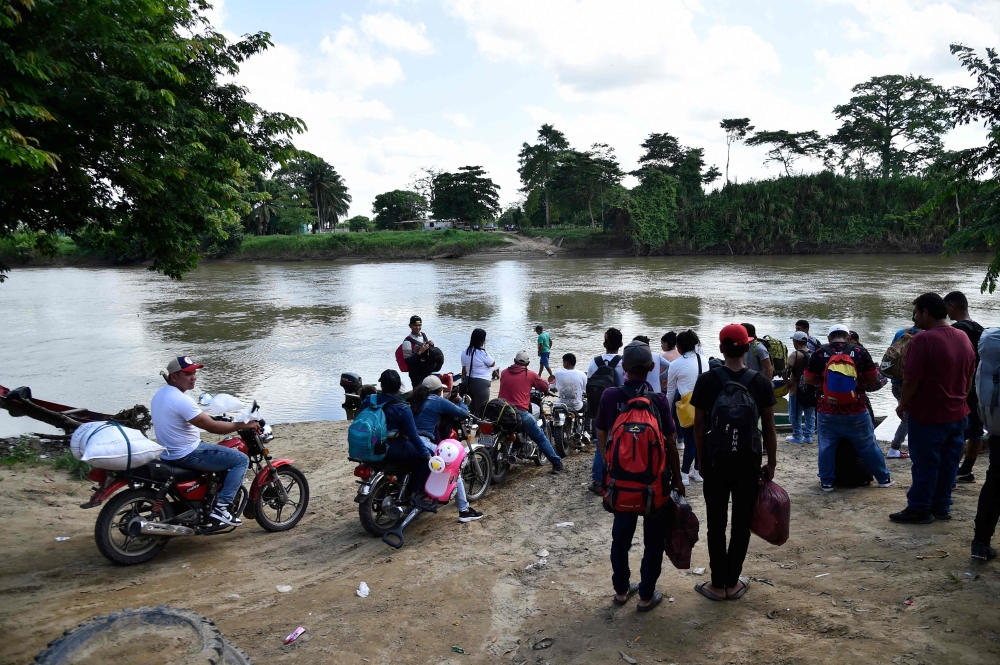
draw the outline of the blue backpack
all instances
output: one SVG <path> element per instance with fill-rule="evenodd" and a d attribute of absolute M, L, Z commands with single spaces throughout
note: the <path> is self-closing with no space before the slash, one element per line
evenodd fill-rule
<path fill-rule="evenodd" d="M 975 387 L 978 397 L 981 419 L 990 434 L 1000 434 L 1000 387 L 1000 328 L 990 328 L 983 332 L 979 342 L 978 354 L 980 359 L 975 381 Z"/>
<path fill-rule="evenodd" d="M 386 418 L 382 408 L 386 405 L 394 403 L 399 400 L 392 400 L 381 405 L 377 404 L 377 395 L 370 395 L 368 404 L 356 416 L 348 430 L 349 459 L 365 462 L 379 462 L 383 460 L 388 450 L 386 442 L 388 431 Z"/>

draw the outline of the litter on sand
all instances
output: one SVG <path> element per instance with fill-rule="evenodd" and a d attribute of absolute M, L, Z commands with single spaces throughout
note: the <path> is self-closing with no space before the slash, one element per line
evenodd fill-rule
<path fill-rule="evenodd" d="M 637 663 L 638 662 L 634 659 L 630 657 L 623 652 L 619 650 L 620 655 L 622 660 L 631 665 L 633 665 Z"/>
<path fill-rule="evenodd" d="M 544 558 L 549 556 L 549 554 L 548 550 L 543 548 L 539 550 L 536 554 L 539 557 Z"/>
<path fill-rule="evenodd" d="M 772 610 L 767 613 L 767 618 L 770 619 L 775 619 L 778 615 L 778 611 L 776 610 Z"/>
<path fill-rule="evenodd" d="M 361 582 L 356 592 L 356 595 L 362 598 L 368 597 L 370 590 L 368 586 L 365 582 Z"/>
<path fill-rule="evenodd" d="M 815 578 L 821 578 L 830 575 L 830 573 L 825 573 L 817 575 L 816 574 Z"/>
<path fill-rule="evenodd" d="M 305 628 L 300 626 L 294 631 L 284 639 L 284 644 L 289 644 L 293 642 L 299 638 L 306 630 Z"/>
<path fill-rule="evenodd" d="M 456 646 L 451 646 L 451 651 L 455 653 L 462 654 L 466 654 L 466 652 L 463 648 Z"/>
<path fill-rule="evenodd" d="M 70 537 L 66 536 L 61 536 L 59 537 L 55 537 L 55 541 L 58 542 L 62 542 L 66 541 L 70 539 Z"/>
<path fill-rule="evenodd" d="M 240 599 L 240 595 L 236 593 L 225 594 L 224 598 L 228 600 L 236 600 Z"/>
<path fill-rule="evenodd" d="M 277 591 L 281 592 L 282 593 L 287 593 L 292 591 L 293 587 L 290 585 L 277 585 L 276 587 Z"/>
<path fill-rule="evenodd" d="M 706 569 L 704 567 L 700 567 L 692 570 L 692 573 L 696 575 L 702 575 L 704 574 Z"/>
<path fill-rule="evenodd" d="M 907 598 L 904 602 L 904 604 L 908 606 L 912 606 L 915 605 L 915 601 L 911 598 Z"/>
<path fill-rule="evenodd" d="M 568 522 L 563 522 L 557 523 L 554 525 L 558 528 L 568 527 L 572 527 L 574 526 L 574 522 L 570 521 Z"/>
<path fill-rule="evenodd" d="M 554 638 L 546 637 L 534 643 L 531 647 L 535 650 L 540 650 L 545 649 L 551 647 L 554 643 Z"/>
<path fill-rule="evenodd" d="M 675 602 L 675 597 L 671 596 L 668 597 L 668 602 Z"/>
<path fill-rule="evenodd" d="M 929 559 L 941 559 L 945 558 L 949 556 L 948 552 L 942 549 L 937 549 L 936 552 L 943 553 L 939 555 L 919 555 L 916 557 L 918 560 Z"/>

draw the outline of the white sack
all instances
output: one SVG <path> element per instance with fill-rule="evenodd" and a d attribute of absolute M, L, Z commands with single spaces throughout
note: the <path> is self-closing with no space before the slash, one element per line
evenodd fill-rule
<path fill-rule="evenodd" d="M 72 454 L 78 459 L 87 462 L 92 466 L 110 470 L 124 470 L 128 467 L 129 449 L 131 449 L 131 468 L 142 466 L 159 458 L 165 448 L 157 443 L 148 439 L 138 430 L 116 425 L 110 422 L 92 422 L 83 424 L 73 433 L 70 446 Z"/>
<path fill-rule="evenodd" d="M 208 409 L 209 413 L 216 416 L 220 416 L 225 414 L 230 411 L 238 410 L 242 410 L 244 405 L 240 400 L 233 396 L 225 393 L 220 393 L 211 398 Z"/>

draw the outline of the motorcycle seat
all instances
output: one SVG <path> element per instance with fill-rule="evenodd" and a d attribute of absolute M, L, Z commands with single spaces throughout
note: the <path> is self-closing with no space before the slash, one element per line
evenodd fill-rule
<path fill-rule="evenodd" d="M 182 468 L 161 460 L 157 460 L 146 465 L 133 469 L 133 476 L 147 479 L 159 482 L 166 482 L 172 477 L 175 482 L 184 482 L 198 478 L 206 472 L 197 470 L 193 470 Z"/>

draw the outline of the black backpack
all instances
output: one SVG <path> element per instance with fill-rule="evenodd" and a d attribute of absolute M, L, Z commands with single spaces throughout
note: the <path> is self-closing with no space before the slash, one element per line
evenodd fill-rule
<path fill-rule="evenodd" d="M 495 424 L 500 431 L 507 433 L 515 432 L 521 421 L 516 408 L 505 400 L 499 397 L 490 400 L 484 408 L 483 419 Z"/>
<path fill-rule="evenodd" d="M 756 402 L 749 390 L 749 385 L 758 373 L 753 370 L 746 370 L 738 381 L 733 380 L 724 368 L 717 368 L 712 371 L 721 382 L 723 388 L 711 410 L 707 451 L 709 459 L 713 463 L 718 459 L 753 454 L 758 456 L 762 455 L 762 436 L 758 426 L 759 414 Z"/>
<path fill-rule="evenodd" d="M 812 353 L 806 350 L 801 373 L 800 372 L 797 383 L 796 399 L 799 405 L 805 408 L 815 408 L 818 404 L 819 398 L 822 391 L 821 386 L 807 384 L 805 381 L 805 370 L 808 368 Z"/>
<path fill-rule="evenodd" d="M 586 393 L 588 405 L 588 415 L 596 418 L 602 395 L 607 388 L 618 387 L 618 379 L 616 368 L 622 359 L 621 355 L 616 355 L 609 361 L 600 356 L 595 357 L 594 361 L 597 365 L 597 369 L 592 376 L 588 378 L 586 386 Z"/>
<path fill-rule="evenodd" d="M 835 485 L 847 488 L 857 487 L 870 484 L 874 478 L 857 452 L 851 441 L 845 437 L 838 440 L 835 455 Z"/>

